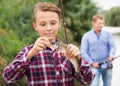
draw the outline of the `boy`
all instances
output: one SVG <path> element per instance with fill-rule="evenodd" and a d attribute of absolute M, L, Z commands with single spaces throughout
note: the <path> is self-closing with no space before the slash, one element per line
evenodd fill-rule
<path fill-rule="evenodd" d="M 68 44 L 66 47 L 64 54 L 63 54 L 58 50 L 57 49 L 52 47 L 54 43 L 59 47 L 59 46 L 56 44 L 61 42 L 56 38 L 58 33 L 58 29 L 60 28 L 61 24 L 60 20 L 60 15 L 61 13 L 59 8 L 55 5 L 51 3 L 47 2 L 40 2 L 35 6 L 34 11 L 34 19 L 33 26 L 35 30 L 39 33 L 40 37 L 36 40 L 34 44 L 26 47 L 21 50 L 18 54 L 13 62 L 8 66 L 4 69 L 3 74 L 3 78 L 4 78 L 6 82 L 11 83 L 22 78 L 25 74 L 29 86 L 74 86 L 74 77 L 82 83 L 85 84 L 87 84 L 91 82 L 94 76 L 91 71 L 88 64 L 85 63 L 80 56 L 80 52 L 78 48 L 74 45 L 72 44 Z M 80 60 L 79 67 L 80 71 L 75 71 L 75 68 L 73 63 L 72 60 L 70 61 L 71 58 L 77 58 Z"/>

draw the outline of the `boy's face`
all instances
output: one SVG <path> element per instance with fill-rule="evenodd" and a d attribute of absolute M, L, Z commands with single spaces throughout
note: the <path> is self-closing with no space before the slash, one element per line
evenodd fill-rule
<path fill-rule="evenodd" d="M 49 11 L 37 11 L 35 19 L 35 22 L 33 24 L 35 30 L 38 31 L 38 32 L 40 36 L 44 36 L 47 37 L 50 42 L 54 42 L 58 33 L 58 29 L 60 28 L 60 21 L 57 13 Z"/>

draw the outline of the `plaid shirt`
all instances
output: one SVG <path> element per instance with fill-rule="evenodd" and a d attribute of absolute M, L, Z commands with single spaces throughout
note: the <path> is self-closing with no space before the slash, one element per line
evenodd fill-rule
<path fill-rule="evenodd" d="M 76 73 L 75 70 L 75 69 L 72 64 L 68 59 L 63 56 L 62 55 L 59 51 L 57 51 L 54 49 L 47 48 L 46 50 L 41 51 L 35 56 L 31 59 L 30 60 L 27 56 L 27 54 L 29 51 L 33 46 L 33 45 L 26 47 L 22 50 L 19 53 L 16 57 L 14 61 L 6 67 L 3 71 L 3 76 L 4 80 L 8 83 L 12 83 L 20 79 L 25 75 L 28 82 L 28 86 L 74 86 L 74 77 L 80 82 L 83 84 L 89 84 L 92 80 L 94 77 L 93 73 L 91 71 L 87 62 L 86 62 L 82 59 L 80 63 L 80 73 Z"/>

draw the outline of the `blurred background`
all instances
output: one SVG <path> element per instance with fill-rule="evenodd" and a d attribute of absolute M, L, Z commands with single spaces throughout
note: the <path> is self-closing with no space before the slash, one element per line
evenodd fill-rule
<path fill-rule="evenodd" d="M 33 21 L 32 17 L 33 13 L 33 9 L 35 4 L 40 1 L 43 1 L 52 2 L 58 5 L 59 6 L 58 0 L 0 0 L 0 86 L 27 86 L 26 81 L 24 78 L 21 80 L 13 84 L 6 84 L 2 78 L 1 73 L 4 67 L 10 63 L 15 57 L 17 54 L 23 47 L 34 43 L 34 42 L 39 36 L 34 30 L 32 25 Z M 91 20 L 93 15 L 98 14 L 102 14 L 105 18 L 105 25 L 107 29 L 104 29 L 110 31 L 111 31 L 111 33 L 115 31 L 116 32 L 114 36 L 117 41 L 116 42 L 117 46 L 119 46 L 120 40 L 119 38 L 120 34 L 119 30 L 120 30 L 120 5 L 120 0 L 63 0 L 63 3 L 65 15 L 65 21 L 67 25 L 67 30 L 69 43 L 71 43 L 75 44 L 79 47 L 80 47 L 81 39 L 84 33 L 91 29 Z M 116 79 L 114 79 L 116 72 L 119 76 L 120 75 L 119 71 L 120 71 L 119 69 L 117 70 L 119 62 L 116 62 L 119 60 L 115 60 L 114 63 L 115 69 L 114 67 L 113 77 L 113 81 L 112 81 L 114 86 L 118 86 L 120 84 L 119 82 L 115 82 Z M 62 26 L 61 29 L 59 31 L 59 35 L 58 37 L 64 42 L 65 42 L 64 31 Z M 75 86 L 81 86 L 75 79 Z M 112 31 L 109 29 L 107 28 L 112 28 Z M 118 51 L 120 51 L 119 47 L 118 49 L 117 47 Z M 83 85 L 86 86 L 90 86 L 88 85 Z M 116 85 L 113 83 L 117 83 Z M 116 36 L 117 33 L 117 38 Z"/>

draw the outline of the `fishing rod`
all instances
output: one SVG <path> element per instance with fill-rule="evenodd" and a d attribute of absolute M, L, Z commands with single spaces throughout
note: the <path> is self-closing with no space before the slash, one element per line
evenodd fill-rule
<path fill-rule="evenodd" d="M 103 60 L 105 61 L 99 63 L 99 66 L 101 66 L 101 65 L 109 62 L 108 58 L 107 60 Z M 120 57 L 120 55 L 116 56 L 113 58 L 113 60 Z"/>
<path fill-rule="evenodd" d="M 62 0 L 59 0 L 59 6 L 60 4 L 61 11 L 63 22 L 64 32 L 65 36 L 66 44 L 68 44 L 68 37 L 67 32 L 67 28 L 65 20 L 65 16 L 64 11 L 63 4 Z"/>

